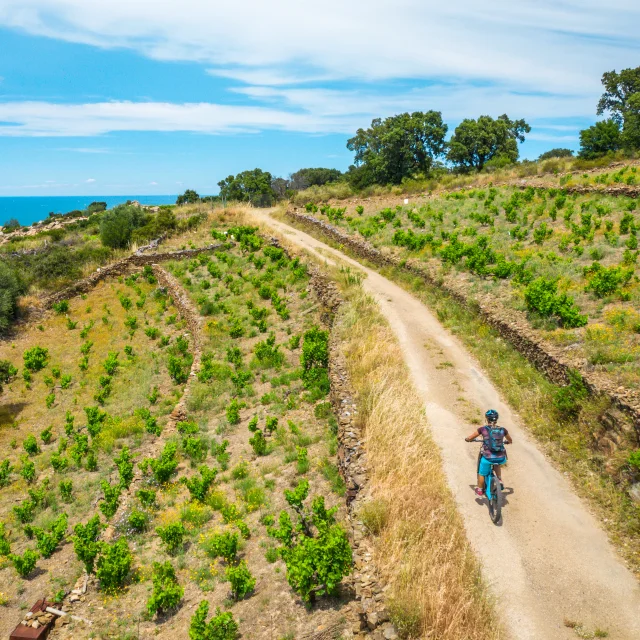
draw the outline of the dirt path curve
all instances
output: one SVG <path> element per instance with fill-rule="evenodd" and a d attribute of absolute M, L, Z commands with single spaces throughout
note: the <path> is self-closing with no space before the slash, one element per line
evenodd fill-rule
<path fill-rule="evenodd" d="M 305 233 L 272 218 L 265 212 L 252 210 L 256 219 L 292 243 L 332 262 L 331 256 L 358 267 L 368 275 L 362 286 L 374 296 L 399 340 L 416 386 L 423 397 L 431 429 L 442 450 L 446 475 L 463 517 L 469 538 L 483 564 L 484 575 L 496 595 L 505 625 L 513 638 L 537 640 L 577 638 L 576 633 L 564 625 L 565 619 L 581 623 L 585 631 L 607 630 L 611 640 L 640 640 L 640 586 L 615 553 L 598 523 L 572 491 L 568 482 L 547 460 L 522 428 L 514 411 L 507 406 L 486 375 L 457 339 L 447 332 L 427 308 L 410 294 L 379 274 Z M 509 451 L 511 463 L 505 471 L 506 497 L 502 526 L 492 525 L 486 505 L 478 500 L 472 490 L 478 446 L 465 443 L 464 439 L 474 428 L 464 416 L 479 415 L 491 406 L 501 414 L 501 424 L 509 428 L 515 443 Z"/>

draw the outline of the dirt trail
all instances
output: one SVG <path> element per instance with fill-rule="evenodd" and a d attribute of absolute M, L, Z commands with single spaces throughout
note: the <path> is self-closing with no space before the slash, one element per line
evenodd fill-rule
<path fill-rule="evenodd" d="M 362 286 L 375 297 L 399 340 L 416 386 L 423 397 L 431 429 L 442 450 L 445 472 L 465 523 L 469 538 L 483 565 L 483 573 L 497 598 L 505 626 L 513 638 L 534 640 L 579 637 L 563 623 L 569 620 L 581 623 L 585 631 L 607 630 L 612 640 L 638 640 L 640 636 L 640 586 L 615 553 L 598 523 L 574 493 L 566 479 L 551 465 L 522 427 L 516 414 L 503 400 L 486 375 L 457 339 L 447 332 L 425 306 L 410 294 L 379 274 L 305 233 L 272 218 L 265 212 L 252 210 L 255 218 L 293 243 L 332 263 L 331 256 L 358 267 L 368 275 Z M 500 423 L 508 428 L 515 441 L 509 452 L 511 463 L 505 471 L 506 503 L 503 509 L 503 526 L 494 526 L 489 519 L 486 504 L 478 500 L 473 492 L 477 445 L 468 444 L 463 440 L 474 428 L 467 418 L 479 415 L 490 406 L 501 414 Z"/>

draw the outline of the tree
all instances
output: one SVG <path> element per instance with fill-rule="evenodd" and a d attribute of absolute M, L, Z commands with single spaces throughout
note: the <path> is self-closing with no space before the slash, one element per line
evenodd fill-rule
<path fill-rule="evenodd" d="M 325 184 L 338 181 L 343 176 L 342 172 L 336 169 L 324 168 L 303 168 L 290 175 L 289 188 L 296 191 L 306 189 L 312 186 L 321 186 Z"/>
<path fill-rule="evenodd" d="M 21 280 L 17 271 L 4 262 L 0 262 L 0 334 L 4 333 L 8 328 L 15 314 L 18 297 L 26 291 L 24 284 Z"/>
<path fill-rule="evenodd" d="M 505 114 L 495 119 L 489 116 L 480 116 L 477 120 L 465 119 L 456 128 L 449 144 L 449 151 L 447 157 L 453 164 L 466 171 L 475 170 L 481 171 L 488 162 L 499 165 L 516 162 L 519 156 L 518 142 L 524 142 L 525 138 L 524 134 L 529 133 L 531 129 L 524 119 L 513 121 Z"/>
<path fill-rule="evenodd" d="M 14 231 L 18 230 L 22 227 L 20 223 L 16 218 L 12 218 L 7 221 L 3 225 L 2 229 L 4 233 L 10 233 Z"/>
<path fill-rule="evenodd" d="M 86 214 L 90 215 L 94 213 L 98 213 L 106 210 L 107 206 L 106 202 L 95 201 L 90 203 L 86 210 Z"/>
<path fill-rule="evenodd" d="M 556 158 L 572 157 L 574 153 L 572 150 L 565 148 L 555 148 L 541 154 L 538 159 L 541 161 Z"/>
<path fill-rule="evenodd" d="M 621 146 L 621 138 L 620 125 L 613 118 L 607 120 L 599 121 L 587 129 L 580 131 L 580 142 L 581 146 L 579 154 L 579 158 L 589 159 L 593 159 L 609 153 L 617 151 Z"/>
<path fill-rule="evenodd" d="M 449 127 L 443 122 L 441 112 L 429 111 L 425 112 L 404 113 L 384 119 L 374 119 L 368 129 L 358 129 L 355 136 L 348 140 L 347 148 L 355 153 L 354 167 L 350 169 L 349 178 L 353 185 L 359 187 L 371 184 L 399 184 L 402 180 L 420 173 L 428 174 L 437 158 L 443 154 L 446 148 L 445 137 Z"/>
<path fill-rule="evenodd" d="M 249 202 L 255 206 L 269 206 L 273 203 L 274 197 L 272 186 L 272 174 L 257 168 L 253 170 L 248 170 L 240 173 L 235 176 L 230 175 L 225 179 L 217 183 L 220 188 L 220 196 L 227 201 L 233 200 L 243 202 Z"/>
<path fill-rule="evenodd" d="M 102 244 L 112 248 L 122 248 L 127 246 L 131 238 L 133 231 L 145 224 L 145 217 L 143 211 L 140 207 L 129 204 L 125 204 L 117 206 L 103 215 L 100 225 L 100 233 Z"/>
<path fill-rule="evenodd" d="M 285 198 L 290 192 L 290 182 L 284 178 L 279 177 L 272 179 L 271 186 L 274 195 L 276 199 L 280 200 Z"/>
<path fill-rule="evenodd" d="M 200 197 L 198 193 L 194 190 L 187 189 L 184 193 L 178 196 L 176 201 L 176 205 L 194 204 L 200 201 Z"/>
<path fill-rule="evenodd" d="M 621 132 L 620 141 L 622 147 L 632 150 L 640 148 L 640 67 L 624 69 L 619 74 L 615 71 L 605 72 L 602 77 L 602 83 L 605 90 L 597 105 L 597 114 L 601 115 L 608 111 L 611 115 L 611 119 L 616 122 Z"/>

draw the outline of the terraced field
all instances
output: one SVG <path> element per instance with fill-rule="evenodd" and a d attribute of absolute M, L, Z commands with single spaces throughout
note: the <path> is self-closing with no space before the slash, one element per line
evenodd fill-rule
<path fill-rule="evenodd" d="M 337 447 L 335 418 L 327 401 L 327 332 L 321 328 L 317 301 L 310 292 L 306 265 L 267 245 L 249 229 L 235 229 L 240 245 L 195 259 L 166 265 L 202 315 L 201 336 L 194 336 L 165 287 L 160 287 L 150 267 L 117 280 L 106 280 L 86 295 L 59 304 L 35 325 L 20 329 L 11 343 L 3 343 L 0 359 L 9 360 L 16 371 L 4 390 L 1 424 L 0 555 L 1 633 L 7 635 L 37 598 L 45 596 L 94 624 L 75 621 L 55 629 L 53 638 L 186 637 L 189 628 L 226 630 L 228 635 L 190 637 L 220 637 L 293 638 L 322 625 L 347 624 L 343 610 L 350 597 L 339 585 L 351 566 L 351 548 L 340 524 L 344 484 L 332 460 Z M 321 567 L 303 567 L 301 552 L 312 549 L 330 556 Z M 329 592 L 333 595 L 324 606 L 308 609 L 304 603 Z M 69 593 L 82 582 L 85 568 L 89 573 L 87 594 Z M 186 410 L 174 411 L 187 386 Z M 213 236 L 226 240 L 226 227 L 219 226 Z"/>

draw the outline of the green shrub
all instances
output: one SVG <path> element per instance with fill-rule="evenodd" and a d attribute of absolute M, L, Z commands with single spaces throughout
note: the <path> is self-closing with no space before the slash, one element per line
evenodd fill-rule
<path fill-rule="evenodd" d="M 101 523 L 98 515 L 95 515 L 84 525 L 80 523 L 75 525 L 74 530 L 74 535 L 72 538 L 74 546 L 74 550 L 79 561 L 83 563 L 87 573 L 93 573 L 95 560 L 100 550 L 100 544 L 97 542 L 101 529 L 105 526 Z"/>
<path fill-rule="evenodd" d="M 176 430 L 183 435 L 194 435 L 199 433 L 199 428 L 196 422 L 192 421 L 179 421 L 176 425 Z"/>
<path fill-rule="evenodd" d="M 303 368 L 302 379 L 305 387 L 309 390 L 316 390 L 323 395 L 328 394 L 330 387 L 329 380 L 327 371 L 329 355 L 328 344 L 328 332 L 317 328 L 313 327 L 304 334 L 301 358 L 301 363 Z"/>
<path fill-rule="evenodd" d="M 109 376 L 113 376 L 116 372 L 119 365 L 118 356 L 118 352 L 109 352 L 107 357 L 103 364 L 104 369 Z"/>
<path fill-rule="evenodd" d="M 247 566 L 246 561 L 243 560 L 236 565 L 231 565 L 226 568 L 225 573 L 226 579 L 231 583 L 231 591 L 232 597 L 236 600 L 241 600 L 255 588 L 256 580 L 251 574 Z"/>
<path fill-rule="evenodd" d="M 166 547 L 168 553 L 172 555 L 178 552 L 182 548 L 184 537 L 187 532 L 182 522 L 174 522 L 162 527 L 157 527 L 156 532 Z"/>
<path fill-rule="evenodd" d="M 45 401 L 46 405 L 48 409 L 52 408 L 55 402 L 55 394 L 52 392 L 46 396 Z"/>
<path fill-rule="evenodd" d="M 68 503 L 73 501 L 73 494 L 72 496 L 73 489 L 73 485 L 72 481 L 67 479 L 60 482 L 59 487 L 60 494 L 64 502 Z"/>
<path fill-rule="evenodd" d="M 12 365 L 8 360 L 0 360 L 0 393 L 4 392 L 3 391 L 3 385 L 8 383 L 16 376 L 18 372 L 17 368 Z M 1 308 L 0 313 L 1 315 Z"/>
<path fill-rule="evenodd" d="M 629 455 L 628 462 L 630 466 L 640 472 L 640 449 L 633 452 Z"/>
<path fill-rule="evenodd" d="M 189 630 L 189 640 L 236 640 L 238 637 L 238 625 L 234 620 L 231 612 L 221 612 L 220 609 L 216 609 L 216 614 L 208 623 L 206 620 L 209 609 L 209 605 L 207 601 L 203 599 L 191 619 Z"/>
<path fill-rule="evenodd" d="M 528 309 L 546 317 L 553 316 L 557 317 L 564 328 L 573 328 L 586 325 L 588 321 L 587 316 L 580 314 L 572 298 L 566 294 L 557 292 L 557 281 L 541 277 L 532 281 L 526 288 L 524 292 L 525 303 Z"/>
<path fill-rule="evenodd" d="M 34 481 L 36 476 L 36 471 L 34 462 L 28 459 L 26 455 L 22 454 L 21 459 L 22 465 L 19 473 L 23 478 L 26 482 L 30 483 Z"/>
<path fill-rule="evenodd" d="M 69 312 L 69 304 L 67 300 L 61 300 L 58 302 L 54 302 L 52 305 L 52 309 L 58 314 L 63 314 Z"/>
<path fill-rule="evenodd" d="M 275 345 L 275 334 L 271 333 L 267 339 L 256 344 L 254 348 L 254 353 L 259 363 L 264 367 L 270 368 L 274 367 L 276 368 L 282 366 L 284 359 L 284 355 L 280 350 L 279 345 Z"/>
<path fill-rule="evenodd" d="M 253 450 L 256 455 L 261 456 L 266 455 L 268 451 L 268 447 L 267 442 L 262 431 L 260 430 L 256 430 L 253 436 L 249 439 L 249 443 Z"/>
<path fill-rule="evenodd" d="M 205 461 L 208 454 L 208 443 L 206 439 L 202 437 L 188 436 L 182 440 L 182 449 L 185 455 L 190 458 L 192 464 Z"/>
<path fill-rule="evenodd" d="M 119 499 L 122 489 L 121 483 L 114 486 L 110 485 L 107 481 L 103 480 L 101 483 L 101 487 L 103 491 L 104 499 L 100 502 L 99 507 L 106 519 L 109 519 L 115 515 L 119 505 Z"/>
<path fill-rule="evenodd" d="M 60 385 L 62 389 L 68 389 L 70 386 L 72 381 L 72 377 L 70 374 L 66 374 L 61 376 Z"/>
<path fill-rule="evenodd" d="M 34 551 L 27 548 L 22 555 L 12 554 L 8 556 L 19 576 L 25 579 L 32 573 L 35 568 L 39 555 Z"/>
<path fill-rule="evenodd" d="M 8 486 L 10 483 L 10 476 L 14 468 L 8 459 L 4 459 L 0 464 L 0 488 Z"/>
<path fill-rule="evenodd" d="M 633 274 L 633 269 L 626 269 L 619 266 L 603 267 L 599 262 L 595 262 L 589 267 L 585 267 L 584 274 L 588 279 L 585 291 L 592 291 L 597 297 L 601 298 L 614 293 L 622 286 L 628 283 Z"/>
<path fill-rule="evenodd" d="M 203 549 L 210 557 L 215 558 L 221 557 L 229 564 L 236 563 L 238 547 L 238 538 L 237 533 L 225 532 L 220 534 L 213 534 L 204 539 L 201 545 Z"/>
<path fill-rule="evenodd" d="M 145 224 L 145 218 L 143 210 L 136 206 L 128 204 L 122 204 L 102 214 L 100 222 L 100 238 L 103 245 L 112 248 L 123 248 L 127 247 L 135 230 L 141 227 Z"/>
<path fill-rule="evenodd" d="M 150 615 L 157 613 L 164 613 L 177 608 L 184 594 L 184 590 L 179 584 L 173 567 L 169 561 L 162 563 L 154 562 L 152 579 L 153 585 L 153 590 L 152 594 L 147 602 L 147 610 Z"/>
<path fill-rule="evenodd" d="M 141 489 L 136 492 L 136 496 L 139 500 L 142 505 L 148 508 L 152 508 L 156 506 L 156 493 L 154 490 L 146 489 Z"/>
<path fill-rule="evenodd" d="M 309 469 L 310 464 L 308 458 L 308 453 L 306 448 L 302 447 L 297 447 L 297 473 L 301 475 L 307 473 Z"/>
<path fill-rule="evenodd" d="M 0 263 L 0 334 L 5 333 L 9 327 L 14 317 L 19 296 L 26 292 L 26 287 L 21 278 L 18 269 L 10 267 L 3 259 Z"/>
<path fill-rule="evenodd" d="M 24 365 L 27 370 L 31 372 L 36 372 L 41 370 L 46 367 L 49 357 L 48 349 L 37 346 L 25 351 L 23 355 Z"/>
<path fill-rule="evenodd" d="M 234 425 L 240 423 L 240 409 L 243 405 L 234 398 L 229 404 L 226 410 L 226 414 L 229 424 Z"/>
<path fill-rule="evenodd" d="M 147 515 L 143 512 L 134 508 L 129 515 L 127 519 L 128 526 L 134 531 L 139 533 L 145 530 L 147 525 Z"/>
<path fill-rule="evenodd" d="M 129 575 L 133 559 L 127 542 L 125 538 L 120 538 L 115 543 L 111 544 L 103 542 L 100 546 L 100 554 L 97 560 L 96 569 L 96 575 L 100 583 L 100 588 L 107 593 L 114 594 L 123 587 Z"/>
<path fill-rule="evenodd" d="M 37 540 L 37 548 L 43 558 L 49 558 L 55 551 L 58 545 L 66 534 L 68 522 L 67 514 L 63 513 L 56 518 L 47 531 L 38 527 L 31 527 L 31 531 Z"/>
<path fill-rule="evenodd" d="M 167 483 L 176 471 L 178 464 L 177 455 L 177 444 L 174 442 L 167 442 L 159 458 L 155 459 L 147 459 L 142 463 L 143 467 L 149 466 L 150 467 L 157 482 L 162 485 Z"/>
<path fill-rule="evenodd" d="M 114 460 L 119 472 L 120 480 L 120 486 L 125 489 L 128 489 L 134 477 L 134 465 L 132 461 L 132 457 L 129 451 L 128 447 L 124 446 L 119 455 Z"/>
<path fill-rule="evenodd" d="M 8 535 L 4 523 L 0 522 L 0 557 L 7 557 L 10 553 L 10 543 L 7 536 Z"/>
<path fill-rule="evenodd" d="M 68 468 L 69 461 L 67 457 L 62 456 L 60 452 L 54 452 L 51 456 L 51 460 L 50 458 L 51 465 L 56 472 L 62 472 Z"/>
<path fill-rule="evenodd" d="M 189 478 L 184 478 L 183 481 L 190 493 L 192 499 L 203 503 L 210 488 L 215 482 L 217 474 L 217 469 L 211 469 L 203 465 L 199 468 L 200 477 L 196 476 Z"/>
<path fill-rule="evenodd" d="M 168 367 L 169 375 L 176 384 L 183 384 L 187 382 L 191 364 L 184 359 L 170 354 L 168 358 Z"/>
<path fill-rule="evenodd" d="M 12 510 L 18 521 L 24 524 L 32 521 L 34 516 L 34 512 L 36 507 L 36 503 L 30 499 L 26 499 L 21 502 L 21 504 L 13 506 Z"/>
<path fill-rule="evenodd" d="M 583 400 L 587 399 L 588 391 L 579 372 L 570 369 L 567 371 L 568 383 L 566 386 L 558 388 L 554 395 L 553 402 L 555 408 L 561 417 L 565 418 L 574 419 L 580 412 Z"/>
<path fill-rule="evenodd" d="M 327 419 L 331 416 L 332 412 L 332 407 L 330 402 L 323 402 L 317 404 L 314 408 L 314 414 L 316 418 L 323 419 Z"/>
<path fill-rule="evenodd" d="M 40 449 L 37 442 L 36 438 L 32 433 L 26 436 L 23 442 L 23 447 L 30 456 L 34 456 L 40 453 Z"/>
<path fill-rule="evenodd" d="M 299 523 L 295 526 L 286 510 L 280 513 L 278 527 L 268 527 L 268 533 L 280 541 L 284 545 L 280 549 L 280 554 L 287 567 L 287 579 L 291 587 L 306 601 L 313 601 L 318 596 L 334 593 L 343 577 L 349 574 L 352 567 L 352 554 L 346 533 L 335 521 L 334 515 L 338 507 L 326 510 L 323 496 L 315 497 L 309 510 L 303 505 L 307 497 L 309 485 L 307 481 L 301 481 L 294 491 L 285 490 L 285 498 L 296 513 Z M 312 534 L 310 523 L 314 525 L 317 534 Z"/>
<path fill-rule="evenodd" d="M 93 341 L 87 340 L 81 345 L 80 349 L 81 353 L 86 356 L 88 355 L 93 345 Z"/>
<path fill-rule="evenodd" d="M 224 440 L 222 443 L 218 444 L 216 442 L 212 442 L 212 454 L 216 459 L 222 470 L 227 470 L 230 459 L 230 453 L 226 450 L 229 444 L 229 440 Z"/>

